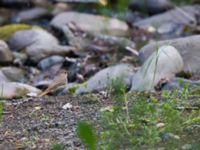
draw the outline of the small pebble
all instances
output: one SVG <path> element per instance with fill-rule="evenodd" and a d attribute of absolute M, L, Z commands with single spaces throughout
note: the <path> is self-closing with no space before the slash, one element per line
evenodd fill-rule
<path fill-rule="evenodd" d="M 66 109 L 64 110 L 68 109 L 71 109 L 72 108 L 72 104 L 68 103 L 67 103 L 61 107 L 63 108 L 61 109 Z"/>
<path fill-rule="evenodd" d="M 163 136 L 163 140 L 167 141 L 170 140 L 180 140 L 180 137 L 172 133 L 165 133 Z"/>
<path fill-rule="evenodd" d="M 165 126 L 165 124 L 163 123 L 160 123 L 156 124 L 157 129 L 158 128 L 161 128 Z"/>

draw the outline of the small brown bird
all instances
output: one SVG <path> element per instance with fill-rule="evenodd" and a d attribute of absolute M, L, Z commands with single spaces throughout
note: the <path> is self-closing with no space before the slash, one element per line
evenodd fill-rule
<path fill-rule="evenodd" d="M 60 86 L 67 84 L 68 80 L 67 79 L 67 71 L 63 70 L 61 70 L 58 75 L 58 76 L 55 77 L 51 84 L 50 83 L 47 89 L 46 89 L 37 96 L 41 97 L 46 95 L 54 89 Z"/>

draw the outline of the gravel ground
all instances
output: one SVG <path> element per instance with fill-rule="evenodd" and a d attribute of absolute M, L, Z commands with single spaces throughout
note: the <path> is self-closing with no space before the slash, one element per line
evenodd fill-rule
<path fill-rule="evenodd" d="M 77 97 L 72 96 L 58 97 L 51 97 L 42 99 L 40 98 L 35 98 L 23 99 L 11 101 L 7 101 L 4 106 L 3 117 L 0 126 L 0 149 L 5 150 L 13 150 L 18 149 L 29 150 L 27 149 L 43 150 L 50 149 L 53 144 L 61 143 L 65 148 L 69 150 L 84 149 L 83 145 L 80 142 L 77 137 L 75 132 L 76 128 L 76 125 L 79 120 L 88 120 L 97 124 L 98 120 L 98 112 L 99 108 L 105 106 L 109 105 L 109 101 L 105 97 L 94 95 L 87 95 L 83 96 Z M 66 109 L 61 108 L 68 103 L 72 105 Z"/>

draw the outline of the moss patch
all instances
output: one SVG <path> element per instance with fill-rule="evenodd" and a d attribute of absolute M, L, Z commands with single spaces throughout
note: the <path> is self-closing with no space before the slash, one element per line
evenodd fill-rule
<path fill-rule="evenodd" d="M 28 29 L 32 29 L 33 27 L 33 26 L 25 24 L 11 24 L 13 25 L 9 25 L 1 26 L 0 29 L 0 39 L 6 40 L 7 41 L 12 35 L 14 33 L 17 31 L 22 30 Z"/>

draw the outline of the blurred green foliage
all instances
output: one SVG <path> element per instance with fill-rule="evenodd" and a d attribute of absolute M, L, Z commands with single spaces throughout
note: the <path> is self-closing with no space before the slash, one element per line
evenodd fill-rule
<path fill-rule="evenodd" d="M 60 144 L 54 144 L 51 149 L 52 150 L 64 150 L 63 146 Z"/>
<path fill-rule="evenodd" d="M 82 140 L 83 144 L 86 144 L 84 145 L 90 149 L 88 150 L 96 150 L 97 142 L 95 131 L 93 129 L 92 125 L 86 122 L 82 122 L 84 121 L 80 122 L 79 122 L 77 126 L 77 130 L 76 130 L 78 137 Z"/>

